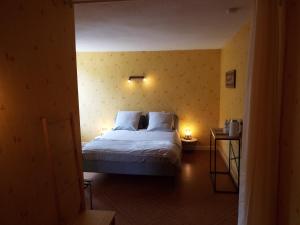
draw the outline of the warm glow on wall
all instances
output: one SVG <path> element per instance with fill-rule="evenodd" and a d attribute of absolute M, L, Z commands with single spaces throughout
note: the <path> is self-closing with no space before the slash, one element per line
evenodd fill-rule
<path fill-rule="evenodd" d="M 133 83 L 133 81 L 128 79 L 126 82 L 124 82 L 126 88 L 129 88 L 127 89 L 132 90 L 136 85 L 134 81 Z"/>
<path fill-rule="evenodd" d="M 102 136 L 103 135 L 110 130 L 112 130 L 106 127 L 102 127 L 101 129 L 100 127 L 100 135 Z"/>
<path fill-rule="evenodd" d="M 152 87 L 153 87 L 154 83 L 154 78 L 153 74 L 147 74 L 147 77 L 144 73 L 143 75 L 143 79 L 142 76 L 137 76 L 140 78 L 132 78 L 127 80 L 127 86 L 131 89 L 135 87 L 140 87 L 144 89 L 148 89 Z"/>
<path fill-rule="evenodd" d="M 154 87 L 154 75 L 150 74 L 146 76 L 148 77 L 146 79 L 145 77 L 143 84 L 143 88 L 146 90 Z"/>
<path fill-rule="evenodd" d="M 207 146 L 209 142 L 209 127 L 218 127 L 219 110 L 219 106 L 215 103 L 219 102 L 220 66 L 220 50 L 197 50 L 195 51 L 177 51 L 155 52 L 137 52 L 89 53 L 78 53 L 77 57 L 78 73 L 78 80 L 80 104 L 80 112 L 82 132 L 82 139 L 88 141 L 99 135 L 101 127 L 112 128 L 116 114 L 119 110 L 130 111 L 141 111 L 145 113 L 152 111 L 161 111 L 174 112 L 178 117 L 179 130 L 181 137 L 184 137 L 184 130 L 188 127 L 191 131 L 193 137 L 199 139 L 201 145 Z M 145 79 L 128 81 L 129 76 L 141 76 L 144 75 Z M 100 122 L 95 124 L 95 120 Z"/>
<path fill-rule="evenodd" d="M 113 129 L 114 125 L 114 120 L 110 120 L 106 119 L 105 120 L 101 120 L 101 118 L 98 118 L 98 119 L 94 125 L 96 128 L 97 126 L 97 136 L 101 136 L 107 132 Z"/>
<path fill-rule="evenodd" d="M 179 121 L 179 132 L 181 136 L 182 137 L 188 140 L 189 140 L 195 137 L 196 138 L 198 138 L 202 135 L 200 134 L 201 128 L 201 123 L 200 125 L 199 121 L 191 122 Z"/>
<path fill-rule="evenodd" d="M 142 85 L 146 88 L 148 88 L 153 87 L 154 83 L 154 76 L 153 74 L 149 74 L 149 76 L 147 73 L 147 77 L 144 78 L 143 83 L 145 85 Z"/>
<path fill-rule="evenodd" d="M 146 77 L 144 73 L 142 75 L 136 76 L 129 76 L 128 80 L 127 81 L 129 87 L 132 88 L 137 84 L 138 85 L 144 85 L 144 83 L 146 83 L 148 79 Z"/>

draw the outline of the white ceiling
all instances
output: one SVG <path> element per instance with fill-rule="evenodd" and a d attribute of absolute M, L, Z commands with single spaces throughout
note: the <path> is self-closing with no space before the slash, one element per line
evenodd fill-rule
<path fill-rule="evenodd" d="M 226 41 L 230 39 L 249 18 L 250 14 L 250 4 L 251 0 L 132 0 L 130 1 L 103 3 L 91 3 L 75 5 L 76 36 L 76 47 L 77 51 L 146 51 L 169 50 L 206 49 L 217 49 L 223 47 Z M 231 14 L 225 12 L 231 7 L 241 7 L 238 12 Z"/>

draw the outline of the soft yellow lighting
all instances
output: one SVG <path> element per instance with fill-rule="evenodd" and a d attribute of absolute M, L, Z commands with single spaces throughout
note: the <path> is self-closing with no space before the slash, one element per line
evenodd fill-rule
<path fill-rule="evenodd" d="M 192 168 L 191 164 L 184 164 L 183 171 L 185 174 L 185 179 L 190 180 L 192 176 L 193 171 Z"/>
<path fill-rule="evenodd" d="M 109 131 L 109 128 L 105 127 L 100 128 L 101 132 L 100 133 L 101 136 L 105 134 L 105 133 Z"/>
<path fill-rule="evenodd" d="M 192 131 L 188 128 L 187 127 L 184 131 L 184 138 L 188 140 L 191 140 L 192 138 Z"/>
<path fill-rule="evenodd" d="M 147 74 L 147 75 L 143 80 L 143 87 L 148 90 L 149 89 L 153 88 L 155 84 L 155 80 L 153 75 L 151 74 Z"/>

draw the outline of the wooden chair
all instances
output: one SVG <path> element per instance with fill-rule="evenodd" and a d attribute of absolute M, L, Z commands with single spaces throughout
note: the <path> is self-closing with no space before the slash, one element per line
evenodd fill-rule
<path fill-rule="evenodd" d="M 60 200 L 58 192 L 57 182 L 57 178 L 55 175 L 55 164 L 54 153 L 52 148 L 50 144 L 49 131 L 49 124 L 53 125 L 62 124 L 70 126 L 70 130 L 73 147 L 74 161 L 75 164 L 78 183 L 78 187 L 80 195 L 80 210 L 77 216 L 72 223 L 67 225 L 115 225 L 115 212 L 111 211 L 86 210 L 85 205 L 84 190 L 84 186 L 83 173 L 80 166 L 80 161 L 81 159 L 78 153 L 79 151 L 77 147 L 76 138 L 75 125 L 74 127 L 75 121 L 72 112 L 68 118 L 62 120 L 50 121 L 46 118 L 41 118 L 42 127 L 43 131 L 45 145 L 46 147 L 48 160 L 49 160 L 54 193 L 55 195 L 55 199 L 57 218 L 57 224 L 67 224 L 64 222 L 60 208 Z"/>

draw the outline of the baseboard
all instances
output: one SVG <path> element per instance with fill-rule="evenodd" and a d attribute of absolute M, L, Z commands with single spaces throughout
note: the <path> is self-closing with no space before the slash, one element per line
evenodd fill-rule
<path fill-rule="evenodd" d="M 226 150 L 223 149 L 221 145 L 219 146 L 218 147 L 218 151 L 219 151 L 221 156 L 225 163 L 228 169 L 229 166 L 228 157 L 225 153 Z M 238 172 L 236 166 L 233 164 L 231 167 L 231 174 L 234 181 L 237 186 L 238 180 Z"/>

